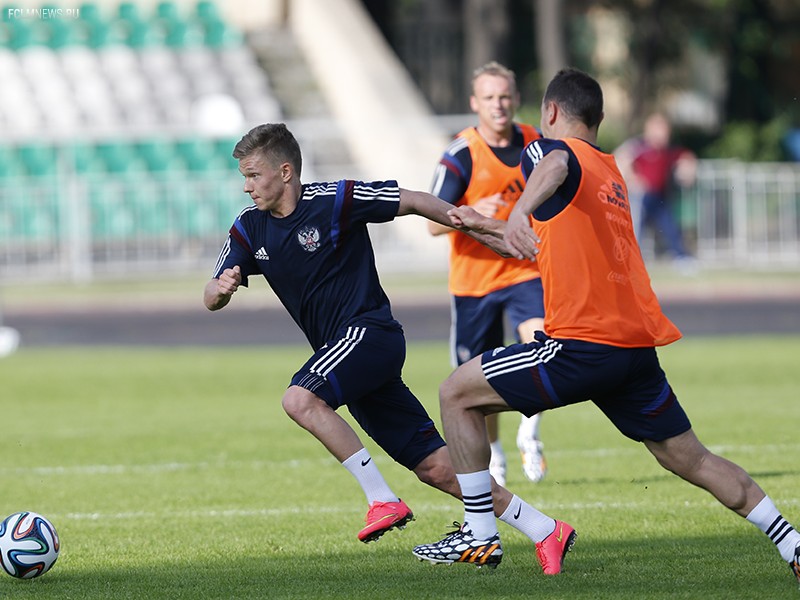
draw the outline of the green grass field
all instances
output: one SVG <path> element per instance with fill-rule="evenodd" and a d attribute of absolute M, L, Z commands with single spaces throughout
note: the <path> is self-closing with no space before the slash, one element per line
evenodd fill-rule
<path fill-rule="evenodd" d="M 309 353 L 305 348 L 165 349 L 24 349 L 0 362 L 2 433 L 0 440 L 0 514 L 30 509 L 51 518 L 62 539 L 62 554 L 52 570 L 37 580 L 22 581 L 0 574 L 0 599 L 166 598 L 364 598 L 589 598 L 798 598 L 797 585 L 772 544 L 751 525 L 716 504 L 711 497 L 661 470 L 643 447 L 622 437 L 590 403 L 548 413 L 541 424 L 551 472 L 538 486 L 524 481 L 513 444 L 517 415 L 503 414 L 504 441 L 509 457 L 509 487 L 546 512 L 574 524 L 580 535 L 560 577 L 541 576 L 528 539 L 500 523 L 506 554 L 498 570 L 421 564 L 409 553 L 413 545 L 436 540 L 463 513 L 459 502 L 425 486 L 366 441 L 390 483 L 418 516 L 408 528 L 366 546 L 355 540 L 367 506 L 358 486 L 315 440 L 292 423 L 280 409 L 280 397 L 289 377 Z M 662 362 L 702 441 L 750 471 L 794 524 L 800 524 L 798 410 L 800 337 L 730 338 L 685 340 L 661 351 Z M 445 344 L 410 345 L 405 377 L 438 421 L 437 386 L 449 371 Z"/>

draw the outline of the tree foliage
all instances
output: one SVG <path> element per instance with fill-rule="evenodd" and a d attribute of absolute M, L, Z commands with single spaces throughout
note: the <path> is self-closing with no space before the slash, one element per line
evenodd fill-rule
<path fill-rule="evenodd" d="M 748 138 L 758 155 L 780 153 L 780 128 L 800 127 L 800 4 L 795 0 L 501 0 L 401 0 L 389 4 L 381 0 L 363 0 L 379 20 L 385 33 L 439 112 L 463 112 L 471 69 L 487 60 L 496 59 L 516 70 L 523 99 L 535 105 L 555 67 L 569 64 L 615 80 L 628 94 L 628 113 L 622 128 L 633 134 L 647 113 L 680 95 L 696 109 L 693 140 L 700 151 L 706 146 L 719 153 L 724 149 L 713 141 L 729 139 L 731 149 L 747 146 Z M 601 48 L 612 38 L 628 47 L 625 56 L 611 66 L 598 59 Z M 623 30 L 606 31 L 596 25 L 602 10 L 624 24 Z"/>

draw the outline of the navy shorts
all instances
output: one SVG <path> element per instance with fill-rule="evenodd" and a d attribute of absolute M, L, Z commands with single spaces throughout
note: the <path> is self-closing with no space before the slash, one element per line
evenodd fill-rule
<path fill-rule="evenodd" d="M 453 296 L 451 309 L 452 315 L 451 347 L 454 364 L 459 365 L 485 352 L 505 344 L 504 315 L 512 326 L 515 338 L 519 342 L 518 326 L 529 319 L 544 317 L 543 291 L 541 279 L 537 277 L 532 280 L 519 283 L 490 293 L 483 297 Z"/>
<path fill-rule="evenodd" d="M 344 405 L 367 434 L 397 462 L 412 471 L 426 456 L 446 444 L 425 409 L 403 381 L 401 375 L 406 349 L 404 336 L 401 329 L 351 326 L 341 330 L 336 338 L 331 340 L 318 350 L 292 378 L 291 384 L 305 388 L 322 399 L 335 410 Z"/>
<path fill-rule="evenodd" d="M 673 392 L 659 363 L 655 348 L 622 348 L 574 340 L 557 340 L 537 331 L 535 342 L 528 344 L 519 344 L 487 352 L 482 355 L 482 368 L 488 382 L 509 406 L 528 416 L 545 410 L 589 400 L 593 401 L 625 436 L 637 441 L 647 440 L 660 441 L 683 433 L 691 428 L 689 420 Z"/>

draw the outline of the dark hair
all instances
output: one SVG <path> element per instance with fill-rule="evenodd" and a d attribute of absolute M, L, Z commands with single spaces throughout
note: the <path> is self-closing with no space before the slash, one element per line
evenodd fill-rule
<path fill-rule="evenodd" d="M 280 163 L 288 162 L 299 178 L 302 167 L 302 158 L 299 145 L 294 136 L 282 122 L 278 124 L 263 124 L 255 127 L 242 137 L 232 152 L 233 158 L 240 159 L 259 151 L 276 166 Z"/>
<path fill-rule="evenodd" d="M 548 85 L 544 97 L 544 102 L 554 102 L 568 115 L 579 120 L 590 128 L 598 126 L 603 118 L 603 94 L 598 82 L 586 73 L 574 68 L 566 68 L 558 72 Z"/>

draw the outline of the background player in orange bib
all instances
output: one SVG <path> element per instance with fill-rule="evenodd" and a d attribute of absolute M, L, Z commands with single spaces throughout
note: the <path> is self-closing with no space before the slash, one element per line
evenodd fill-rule
<path fill-rule="evenodd" d="M 526 145 L 541 136 L 533 126 L 514 122 L 514 114 L 520 103 L 513 72 L 497 62 L 490 62 L 474 71 L 470 104 L 478 119 L 478 126 L 465 128 L 451 142 L 436 168 L 432 193 L 455 206 L 468 205 L 484 215 L 500 219 L 507 217 L 525 185 L 519 165 L 522 151 Z M 451 357 L 455 367 L 484 352 L 505 344 L 504 318 L 509 320 L 518 343 L 533 341 L 535 331 L 543 329 L 544 315 L 541 280 L 535 262 L 503 258 L 463 233 L 430 221 L 428 230 L 434 235 L 449 234 L 451 243 L 449 281 L 448 287 L 451 295 Z M 540 481 L 546 474 L 546 465 L 539 433 L 539 415 L 522 418 L 517 434 L 517 445 L 521 453 L 524 473 L 532 482 Z M 491 449 L 490 472 L 500 485 L 505 485 L 507 463 L 499 437 L 497 415 L 489 415 L 486 420 Z"/>

